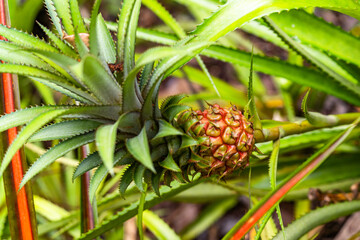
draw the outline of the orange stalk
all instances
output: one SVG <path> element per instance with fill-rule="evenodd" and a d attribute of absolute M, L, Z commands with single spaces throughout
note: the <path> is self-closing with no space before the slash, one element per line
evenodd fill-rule
<path fill-rule="evenodd" d="M 35 221 L 32 217 L 34 211 L 32 203 L 32 199 L 28 199 L 31 194 L 31 189 L 27 188 L 22 188 L 17 194 L 16 199 L 16 203 L 10 203 L 7 200 L 8 204 L 15 204 L 16 214 L 18 215 L 16 224 L 9 219 L 10 224 L 17 225 L 12 227 L 10 229 L 17 229 L 18 233 L 10 233 L 15 235 L 19 238 L 26 240 L 33 240 L 36 230 L 34 230 Z M 15 91 L 13 75 L 8 73 L 2 73 L 2 93 L 3 109 L 6 114 L 13 112 L 16 110 L 18 100 Z M 17 191 L 25 172 L 26 162 L 23 158 L 24 156 L 19 150 L 14 156 L 11 163 L 11 167 L 6 171 L 11 171 L 11 174 L 7 175 L 12 177 L 11 185 L 16 189 L 11 190 L 16 194 Z M 0 24 L 7 25 L 8 23 L 6 14 L 7 12 L 5 1 L 1 0 L 0 3 Z M 7 144 L 10 145 L 16 137 L 18 132 L 18 128 L 12 128 L 7 131 Z M 1 35 L 0 40 L 6 40 Z M 4 178 L 4 184 L 5 182 L 5 176 Z"/>
<path fill-rule="evenodd" d="M 316 153 L 306 161 L 300 166 L 292 173 L 273 191 L 268 194 L 237 223 L 226 235 L 222 240 L 237 240 L 243 238 L 248 231 L 270 210 L 274 208 L 279 201 L 294 187 L 303 179 L 310 174 L 322 164 L 326 159 L 346 138 L 360 121 L 360 116 L 347 130 L 339 135 L 334 139 L 333 139 Z"/>
<path fill-rule="evenodd" d="M 85 233 L 94 228 L 95 222 L 94 217 L 94 213 L 91 201 L 89 196 L 90 176 L 90 172 L 85 172 L 81 177 L 81 233 Z M 86 145 L 80 148 L 81 158 L 83 159 L 87 157 L 89 153 L 89 147 L 90 146 Z"/>

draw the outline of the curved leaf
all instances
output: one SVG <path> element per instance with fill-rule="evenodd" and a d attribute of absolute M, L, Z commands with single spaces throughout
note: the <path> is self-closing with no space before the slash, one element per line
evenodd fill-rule
<path fill-rule="evenodd" d="M 285 228 L 286 240 L 294 240 L 299 239 L 311 230 L 318 226 L 319 226 L 336 219 L 340 217 L 349 215 L 357 211 L 360 211 L 360 200 L 355 200 L 355 201 L 339 203 L 327 206 L 314 210 L 293 222 Z M 279 240 L 283 239 L 283 235 L 280 231 L 272 240 Z"/>
<path fill-rule="evenodd" d="M 46 85 L 62 93 L 82 102 L 93 103 L 97 103 L 97 100 L 95 99 L 89 94 L 82 90 L 77 88 L 71 84 L 63 80 L 63 78 L 57 75 L 43 70 L 28 66 L 22 65 L 4 64 L 0 64 L 0 72 L 15 73 L 13 74 L 23 75 L 29 77 Z"/>
<path fill-rule="evenodd" d="M 339 1 L 341 0 L 332 0 L 328 1 L 322 0 L 307 1 L 299 0 L 288 1 L 284 0 L 264 0 L 255 2 L 250 0 L 232 0 L 234 1 L 229 1 L 218 9 L 211 17 L 207 19 L 200 25 L 197 28 L 193 33 L 194 34 L 198 35 L 198 39 L 214 41 L 248 21 L 271 13 L 295 8 L 318 7 L 326 8 L 347 14 L 356 18 L 360 18 L 359 8 L 360 10 L 360 4 L 351 0 Z"/>
<path fill-rule="evenodd" d="M 63 54 L 40 50 L 33 50 L 34 53 L 46 62 L 60 73 L 67 79 L 74 84 L 79 86 L 78 80 L 73 78 L 73 74 L 70 70 L 70 66 L 77 65 L 78 61 L 74 59 Z"/>
<path fill-rule="evenodd" d="M 314 15 L 310 14 L 305 11 L 297 11 L 293 10 L 288 12 L 283 12 L 280 14 L 273 14 L 268 17 L 271 19 L 289 35 L 293 37 L 296 36 L 303 44 L 308 44 L 345 60 L 360 65 L 360 40 L 353 35 Z"/>
<path fill-rule="evenodd" d="M 86 158 L 82 160 L 76 168 L 73 174 L 72 179 L 73 181 L 78 177 L 92 169 L 97 167 L 101 165 L 102 163 L 102 161 L 100 156 L 98 152 L 94 152 L 86 157 Z"/>
<path fill-rule="evenodd" d="M 119 30 L 121 27 L 123 32 L 126 28 L 126 34 L 122 36 L 125 38 L 122 42 L 124 46 L 118 46 L 119 50 L 124 52 L 119 54 L 123 54 L 123 59 L 119 55 L 120 61 L 123 60 L 124 70 L 123 72 L 125 80 L 123 86 L 124 90 L 124 94 L 123 101 L 124 102 L 123 109 L 124 112 L 131 111 L 135 111 L 140 110 L 141 106 L 141 96 L 140 91 L 137 80 L 136 74 L 128 77 L 129 73 L 133 70 L 134 66 L 135 43 L 136 31 L 139 15 L 141 4 L 141 0 L 128 0 L 129 3 L 124 5 L 123 7 L 128 7 L 132 4 L 131 14 L 129 11 L 129 15 L 125 16 L 129 20 L 123 19 L 122 15 L 120 16 L 119 25 Z M 121 26 L 120 20 L 126 21 L 122 24 L 126 24 L 125 26 Z M 127 15 L 127 12 L 123 13 Z"/>
<path fill-rule="evenodd" d="M 352 91 L 324 73 L 309 68 L 301 67 L 282 61 L 254 55 L 254 70 L 273 75 L 285 78 L 296 83 L 326 92 L 359 106 L 360 102 L 358 94 Z M 217 59 L 249 67 L 250 62 L 250 54 L 241 51 L 219 46 L 213 46 L 203 51 L 204 55 Z"/>
<path fill-rule="evenodd" d="M 305 59 L 312 63 L 326 73 L 332 78 L 340 83 L 343 87 L 347 88 L 347 91 L 352 91 L 360 97 L 360 87 L 356 85 L 356 81 L 355 83 L 350 81 L 339 74 L 326 64 L 325 64 L 320 60 L 316 57 L 314 57 L 311 53 L 313 52 L 310 52 L 299 43 L 298 42 L 294 40 L 289 36 L 281 29 L 268 17 L 264 17 L 264 19 L 267 24 L 287 45 Z"/>
<path fill-rule="evenodd" d="M 287 62 L 256 55 L 254 55 L 254 70 L 257 71 L 276 76 L 283 77 L 289 80 L 315 89 L 320 90 L 333 95 L 357 105 L 359 105 L 360 103 L 358 95 L 349 90 L 327 75 L 327 74 L 307 68 L 293 65 Z M 250 67 L 250 54 L 246 52 L 221 46 L 211 46 L 202 52 L 203 55 L 220 60 L 247 67 Z M 174 35 L 159 32 L 147 29 L 140 29 L 138 31 L 138 37 L 143 39 L 165 44 L 171 44 L 175 43 L 175 39 Z M 142 38 L 143 34 L 149 37 Z M 222 87 L 219 87 L 220 94 Z"/>
<path fill-rule="evenodd" d="M 142 0 L 142 3 L 147 7 L 153 11 L 159 18 L 175 32 L 175 34 L 181 38 L 185 37 L 186 35 L 185 31 L 184 31 L 180 25 L 164 7 L 156 0 Z"/>
<path fill-rule="evenodd" d="M 150 80 L 145 89 L 145 93 L 149 92 L 152 87 L 160 80 L 162 76 L 166 76 L 172 71 L 168 70 L 170 69 L 180 60 L 187 56 L 193 56 L 194 52 L 198 51 L 197 50 L 205 48 L 205 47 L 210 45 L 210 43 L 205 41 L 201 41 L 203 42 L 198 42 L 190 43 L 184 46 L 178 47 L 183 50 L 182 53 L 174 55 L 173 57 L 169 57 L 160 62 L 157 66 Z"/>
<path fill-rule="evenodd" d="M 143 222 L 156 237 L 157 239 L 164 240 L 172 239 L 173 240 L 180 240 L 180 238 L 171 227 L 167 224 L 158 216 L 154 213 L 148 210 L 147 210 L 143 212 Z"/>
<path fill-rule="evenodd" d="M 329 115 L 327 116 L 320 113 L 308 111 L 307 106 L 307 102 L 308 96 L 310 92 L 310 89 L 309 89 L 304 97 L 302 102 L 301 107 L 307 120 L 313 125 L 320 126 L 331 126 L 337 123 L 340 120 L 334 115 Z"/>

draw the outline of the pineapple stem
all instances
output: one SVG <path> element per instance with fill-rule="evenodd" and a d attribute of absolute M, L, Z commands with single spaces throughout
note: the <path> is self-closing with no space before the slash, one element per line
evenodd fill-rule
<path fill-rule="evenodd" d="M 278 137 L 283 137 L 296 134 L 299 134 L 322 128 L 332 127 L 341 125 L 350 124 L 358 118 L 360 117 L 360 113 L 349 113 L 345 114 L 333 115 L 336 117 L 337 121 L 333 123 L 325 125 L 312 125 L 309 121 L 305 120 L 299 123 L 295 123 L 285 124 L 281 126 L 260 130 L 255 128 L 254 135 L 255 141 L 256 143 L 272 141 L 280 138 Z"/>

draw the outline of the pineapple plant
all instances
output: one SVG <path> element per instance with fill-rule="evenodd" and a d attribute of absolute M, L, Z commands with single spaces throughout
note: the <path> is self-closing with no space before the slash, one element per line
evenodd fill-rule
<path fill-rule="evenodd" d="M 184 38 L 172 47 L 159 47 L 151 49 L 141 55 L 135 65 L 135 34 L 141 1 L 124 1 L 119 19 L 117 34 L 117 43 L 113 40 L 104 20 L 98 12 L 100 1 L 95 2 L 92 12 L 89 27 L 84 24 L 76 1 L 69 1 L 68 12 L 61 7 L 61 1 L 46 1 L 45 3 L 54 26 L 54 32 L 40 25 L 50 41 L 46 42 L 28 34 L 5 26 L 0 26 L 0 34 L 9 40 L 1 43 L 1 59 L 7 62 L 0 66 L 0 71 L 24 75 L 68 96 L 69 105 L 37 106 L 11 113 L 0 118 L 0 132 L 12 127 L 26 124 L 4 156 L 0 169 L 0 175 L 10 162 L 15 152 L 26 142 L 56 140 L 63 140 L 40 157 L 29 169 L 22 181 L 20 188 L 33 177 L 63 155 L 86 144 L 95 143 L 97 150 L 82 161 L 76 169 L 73 178 L 77 177 L 97 167 L 94 177 L 104 178 L 108 172 L 113 173 L 114 166 L 127 166 L 120 182 L 120 190 L 123 195 L 132 180 L 142 192 L 146 181 L 159 195 L 159 187 L 161 180 L 167 184 L 176 179 L 182 182 L 189 181 L 189 176 L 199 172 L 204 177 L 216 175 L 222 178 L 236 170 L 246 167 L 254 146 L 254 141 L 252 125 L 235 106 L 228 108 L 223 108 L 216 104 L 201 112 L 180 103 L 184 96 L 178 95 L 166 98 L 159 108 L 158 92 L 161 81 L 169 74 L 176 63 L 172 59 L 177 56 L 179 62 L 209 43 L 191 42 L 191 37 Z"/>
<path fill-rule="evenodd" d="M 63 140 L 44 154 L 33 164 L 24 177 L 21 186 L 60 157 L 89 143 L 96 147 L 96 151 L 81 161 L 73 175 L 74 179 L 91 170 L 95 169 L 90 185 L 90 199 L 94 199 L 96 189 L 107 174 L 114 172 L 114 167 L 123 166 L 123 173 L 119 187 L 122 195 L 132 182 L 145 194 L 146 185 L 151 185 L 154 191 L 160 196 L 159 185 L 163 182 L 169 185 L 175 179 L 181 182 L 191 181 L 190 175 L 206 177 L 214 175 L 221 179 L 241 170 L 249 165 L 249 157 L 256 149 L 255 142 L 277 140 L 281 137 L 313 130 L 318 128 L 352 123 L 359 115 L 346 116 L 336 116 L 335 121 L 324 122 L 323 116 L 307 116 L 308 120 L 301 123 L 272 123 L 262 131 L 256 123 L 257 114 L 252 114 L 255 119 L 254 124 L 235 107 L 221 107 L 217 104 L 209 105 L 205 111 L 194 110 L 182 103 L 183 95 L 170 96 L 160 104 L 158 96 L 159 87 L 163 79 L 210 45 L 207 40 L 212 42 L 233 29 L 236 23 L 221 18 L 231 12 L 235 20 L 239 15 L 236 7 L 240 1 L 230 1 L 189 36 L 181 31 L 177 31 L 178 41 L 172 36 L 161 40 L 167 44 L 175 42 L 172 46 L 152 48 L 138 57 L 135 65 L 135 39 L 141 0 L 124 0 L 116 31 L 117 39 L 114 41 L 107 24 L 98 12 L 101 0 L 95 1 L 88 26 L 84 24 L 76 0 L 65 2 L 61 0 L 44 0 L 53 24 L 52 30 L 40 25 L 49 38 L 48 42 L 12 28 L 0 26 L 0 35 L 5 37 L 8 41 L 0 41 L 0 59 L 4 61 L 0 66 L 0 71 L 27 76 L 67 96 L 67 104 L 42 106 L 35 106 L 0 117 L 0 131 L 26 124 L 8 149 L 2 160 L 0 176 L 18 149 L 26 142 Z M 239 61 L 234 49 L 225 49 L 220 46 L 212 46 L 211 50 L 204 54 L 218 58 L 232 57 L 229 61 Z M 352 102 L 359 102 L 351 91 L 345 92 L 324 88 L 328 92 Z M 92 239 L 113 224 L 110 220 L 106 228 L 85 237 Z M 282 74 L 286 77 L 298 79 L 303 78 L 301 74 Z M 321 88 L 310 79 L 303 85 Z M 293 8 L 292 3 L 282 5 L 279 9 Z M 160 41 L 162 34 L 154 35 L 153 41 Z M 249 99 L 250 109 L 255 107 L 253 99 Z M 291 188 L 287 188 L 281 192 L 285 194 Z M 141 29 L 144 38 L 146 30 Z M 339 86 L 336 80 L 332 86 Z"/>

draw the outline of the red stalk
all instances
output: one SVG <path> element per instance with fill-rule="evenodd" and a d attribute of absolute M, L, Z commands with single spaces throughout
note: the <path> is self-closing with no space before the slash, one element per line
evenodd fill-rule
<path fill-rule="evenodd" d="M 312 170 L 323 160 L 320 156 L 319 158 L 317 158 L 307 166 L 302 171 L 297 174 L 289 181 L 284 185 L 273 195 L 267 200 L 265 204 L 260 207 L 251 218 L 250 218 L 246 221 L 232 238 L 232 240 L 234 240 L 241 239 L 256 223 L 258 221 L 279 201 L 298 183 Z"/>
<path fill-rule="evenodd" d="M 34 240 L 33 221 L 32 216 L 29 204 L 28 193 L 26 192 L 27 188 L 22 188 L 18 193 L 16 197 L 18 220 L 20 223 L 20 229 L 18 229 L 20 232 L 18 236 L 25 240 Z M 3 73 L 2 76 L 3 93 L 4 111 L 7 114 L 15 111 L 16 107 L 16 101 L 14 91 L 14 85 L 13 76 L 8 73 Z M 14 156 L 11 163 L 12 176 L 15 187 L 14 192 L 17 192 L 25 171 L 24 170 L 24 165 L 25 161 L 22 160 L 22 155 L 19 150 Z M 0 24 L 7 25 L 6 15 L 5 0 L 0 0 Z M 12 128 L 7 131 L 7 141 L 9 145 L 13 142 L 16 137 L 18 132 L 17 128 Z M 0 37 L 1 40 L 6 40 L 1 35 Z"/>
<path fill-rule="evenodd" d="M 81 177 L 81 233 L 85 233 L 94 228 L 95 223 L 94 218 L 94 214 L 91 202 L 89 196 L 89 191 L 88 191 L 90 183 L 90 172 L 85 172 Z M 89 153 L 89 150 L 87 145 L 83 146 L 82 146 L 80 150 L 82 159 L 86 158 Z"/>
<path fill-rule="evenodd" d="M 227 239 L 236 240 L 240 239 L 245 236 L 246 233 L 271 209 L 297 184 L 321 165 L 330 154 L 341 144 L 360 121 L 360 116 L 345 132 L 339 135 L 334 139 L 333 139 L 321 149 L 300 166 L 291 174 L 279 185 L 274 193 L 266 196 L 260 201 L 259 205 L 255 207 L 246 214 L 227 234 L 223 239 Z M 230 236 L 234 233 L 233 237 Z M 237 232 L 234 234 L 235 230 Z"/>

